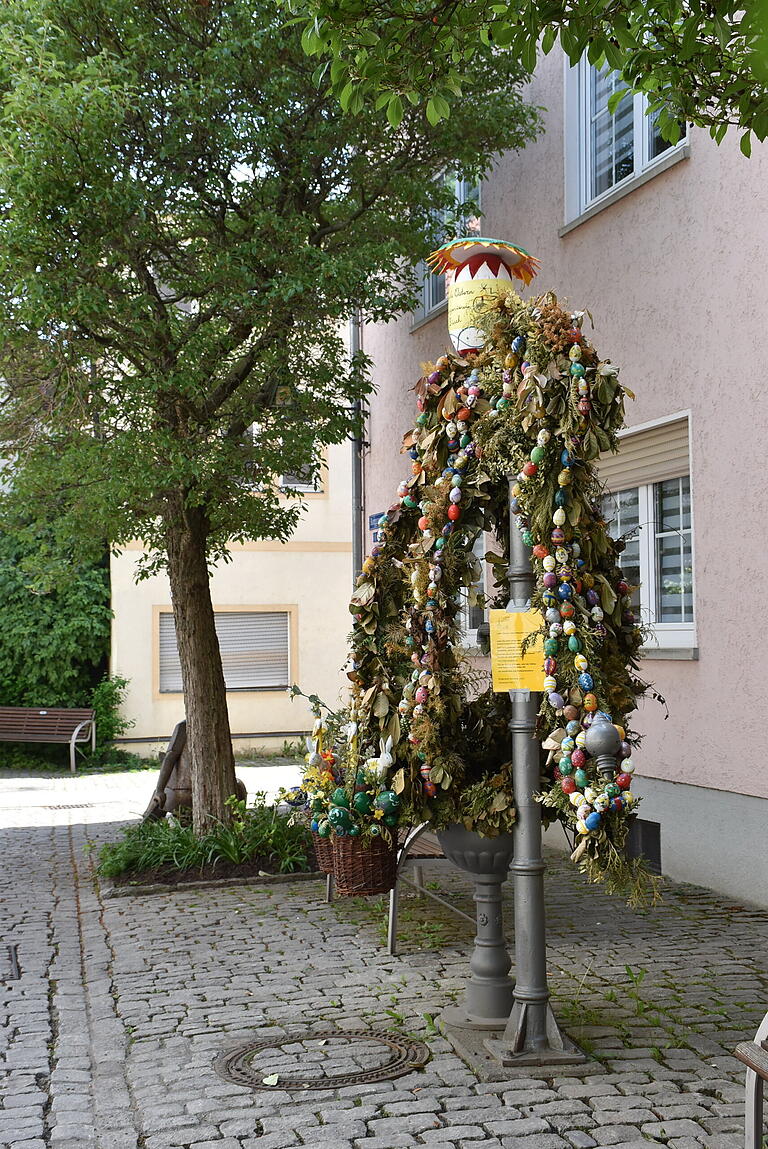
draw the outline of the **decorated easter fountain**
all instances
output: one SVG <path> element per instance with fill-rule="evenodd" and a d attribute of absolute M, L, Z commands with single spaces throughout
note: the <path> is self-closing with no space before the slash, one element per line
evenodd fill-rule
<path fill-rule="evenodd" d="M 530 283 L 538 262 L 519 246 L 474 236 L 446 244 L 431 257 L 434 269 L 448 274 L 449 327 L 456 351 L 441 355 L 416 384 L 417 417 L 403 444 L 410 467 L 381 523 L 379 541 L 366 559 L 352 599 L 351 699 L 346 734 L 336 751 L 345 781 L 313 805 L 313 830 L 334 841 L 334 859 L 379 857 L 374 879 L 350 883 L 348 893 L 392 885 L 398 826 L 428 824 L 436 829 L 447 856 L 474 877 L 478 930 L 466 1000 L 446 1021 L 479 1029 L 507 1028 L 502 1040 L 489 1043 L 497 1057 L 528 1061 L 573 1060 L 578 1055 L 561 1036 L 551 1012 L 546 981 L 541 823 L 559 820 L 573 839 L 573 860 L 591 880 L 602 880 L 635 902 L 654 897 L 653 879 L 638 861 L 627 861 L 624 846 L 635 808 L 628 718 L 647 686 L 637 677 L 635 661 L 642 639 L 619 562 L 624 543 L 607 534 L 595 464 L 600 452 L 616 450 L 626 394 L 609 359 L 602 359 L 584 334 L 582 313 L 565 311 L 551 293 L 524 302 L 513 290 L 514 280 Z M 484 531 L 493 537 L 491 617 L 517 615 L 526 633 L 522 655 L 537 662 L 535 675 L 485 688 L 462 646 L 460 600 L 479 578 L 472 545 Z M 517 985 L 512 984 L 502 928 L 500 889 L 511 864 L 515 880 Z"/>

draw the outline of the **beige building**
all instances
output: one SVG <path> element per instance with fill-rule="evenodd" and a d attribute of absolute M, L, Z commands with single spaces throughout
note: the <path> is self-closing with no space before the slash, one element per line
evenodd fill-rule
<path fill-rule="evenodd" d="M 352 454 L 349 442 L 328 448 L 319 490 L 302 483 L 301 476 L 283 476 L 283 484 L 302 491 L 307 508 L 292 538 L 286 543 L 262 541 L 232 545 L 232 561 L 218 566 L 212 575 L 211 587 L 226 683 L 231 728 L 236 747 L 280 749 L 284 740 L 292 740 L 311 729 L 313 718 L 303 699 L 290 699 L 292 683 L 332 704 L 337 700 L 347 679 L 342 672 L 350 623 L 348 604 L 352 581 L 351 509 L 350 491 Z M 111 560 L 113 612 L 111 670 L 130 681 L 124 711 L 134 724 L 125 741 L 139 751 L 160 748 L 185 712 L 168 580 L 159 575 L 136 584 L 134 577 L 142 546 L 136 542 Z"/>

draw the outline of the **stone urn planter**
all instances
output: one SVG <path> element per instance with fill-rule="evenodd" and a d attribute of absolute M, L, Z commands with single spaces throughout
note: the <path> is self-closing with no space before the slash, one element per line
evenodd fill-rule
<path fill-rule="evenodd" d="M 457 867 L 473 877 L 477 928 L 470 964 L 471 974 L 462 1004 L 445 1010 L 441 1017 L 448 1025 L 466 1029 L 491 1030 L 504 1028 L 513 1004 L 514 983 L 509 974 L 511 961 L 507 950 L 503 927 L 501 887 L 507 876 L 513 855 L 513 834 L 505 833 L 493 838 L 485 837 L 458 824 L 454 824 L 436 833 L 445 856 Z"/>

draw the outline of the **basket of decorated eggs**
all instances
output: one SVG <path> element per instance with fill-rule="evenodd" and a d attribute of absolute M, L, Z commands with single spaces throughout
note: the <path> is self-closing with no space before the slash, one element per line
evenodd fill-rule
<path fill-rule="evenodd" d="M 341 896 L 368 896 L 387 892 L 395 886 L 397 867 L 397 832 L 399 797 L 393 790 L 386 790 L 376 793 L 376 787 L 368 788 L 365 782 L 359 780 L 352 796 L 342 787 L 337 788 L 332 797 L 327 816 L 327 823 L 318 825 L 318 835 L 328 834 L 333 850 L 333 869 L 336 893 Z"/>

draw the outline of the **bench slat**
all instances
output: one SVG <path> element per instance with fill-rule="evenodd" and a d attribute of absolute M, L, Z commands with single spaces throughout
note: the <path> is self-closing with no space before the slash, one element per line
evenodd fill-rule
<path fill-rule="evenodd" d="M 84 722 L 92 722 L 95 716 L 94 710 L 90 708 L 38 708 L 0 707 L 0 741 L 31 741 L 56 743 L 69 741 L 77 728 Z M 89 732 L 84 729 L 78 740 L 88 741 Z"/>
<path fill-rule="evenodd" d="M 751 1069 L 763 1080 L 768 1081 L 768 1050 L 754 1042 L 745 1042 L 738 1044 L 734 1052 L 736 1057 Z"/>

